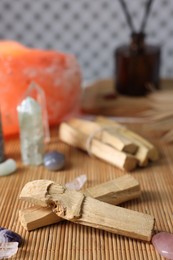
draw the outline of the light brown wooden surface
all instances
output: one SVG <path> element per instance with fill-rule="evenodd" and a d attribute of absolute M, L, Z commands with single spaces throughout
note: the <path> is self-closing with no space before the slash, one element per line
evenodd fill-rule
<path fill-rule="evenodd" d="M 153 108 L 153 104 L 155 97 L 151 94 L 150 98 L 142 97 L 131 97 L 125 96 L 118 94 L 115 88 L 113 80 L 110 79 L 106 80 L 100 80 L 93 82 L 85 88 L 83 93 L 81 105 L 81 110 L 86 113 L 96 115 L 100 114 L 109 116 L 130 117 L 140 116 L 144 112 L 152 108 Z M 161 82 L 161 90 L 154 92 L 159 94 L 164 91 L 173 90 L 173 79 L 162 79 Z M 158 102 L 155 103 L 159 105 Z M 162 96 L 161 99 L 162 101 Z"/>
<path fill-rule="evenodd" d="M 126 260 L 130 260 L 138 259 L 151 260 L 163 259 L 156 252 L 150 243 L 143 242 L 110 233 L 93 228 L 87 227 L 64 221 L 64 222 L 46 227 L 30 232 L 28 232 L 20 225 L 18 217 L 19 210 L 30 206 L 28 202 L 19 201 L 18 197 L 21 190 L 26 183 L 32 180 L 39 179 L 50 179 L 58 183 L 64 184 L 72 180 L 80 174 L 86 174 L 88 178 L 85 188 L 116 178 L 125 174 L 121 170 L 111 165 L 96 158 L 89 157 L 86 153 L 62 143 L 58 139 L 58 132 L 56 128 L 52 133 L 51 143 L 47 146 L 47 150 L 58 150 L 66 155 L 66 168 L 58 172 L 50 172 L 42 166 L 38 167 L 28 167 L 22 166 L 18 139 L 14 139 L 6 141 L 6 155 L 17 160 L 18 170 L 15 174 L 7 177 L 1 177 L 0 186 L 0 197 L 1 201 L 0 206 L 0 225 L 10 229 L 20 234 L 25 240 L 24 244 L 12 259 L 21 260 L 25 259 L 40 260 L 75 260 L 80 259 L 88 260 L 92 259 L 105 260 L 111 259 Z M 164 231 L 173 232 L 173 168 L 173 146 L 161 144 L 158 139 L 150 139 L 150 135 L 146 136 L 142 129 L 142 125 L 131 125 L 130 128 L 147 137 L 158 147 L 161 154 L 161 158 L 158 162 L 150 164 L 148 167 L 130 173 L 140 182 L 142 193 L 140 198 L 122 204 L 123 207 L 141 212 L 151 214 L 156 218 L 155 231 Z"/>

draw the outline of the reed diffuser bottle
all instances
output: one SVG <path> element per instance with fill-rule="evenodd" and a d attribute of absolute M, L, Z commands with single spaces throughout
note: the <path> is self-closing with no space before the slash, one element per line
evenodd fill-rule
<path fill-rule="evenodd" d="M 145 15 L 140 28 L 139 32 L 135 31 L 132 21 L 127 9 L 125 2 L 122 0 L 120 2 L 126 15 L 127 20 L 131 30 L 131 40 L 130 44 L 121 46 L 117 48 L 115 52 L 116 78 L 116 88 L 120 94 L 132 96 L 142 96 L 148 93 L 152 89 L 159 89 L 159 79 L 160 57 L 160 46 L 155 46 L 149 45 L 145 43 L 145 34 L 144 32 L 147 19 L 151 6 L 153 0 L 149 0 L 146 5 Z"/>

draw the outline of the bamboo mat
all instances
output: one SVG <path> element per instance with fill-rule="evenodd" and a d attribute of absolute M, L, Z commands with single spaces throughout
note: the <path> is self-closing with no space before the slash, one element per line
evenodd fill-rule
<path fill-rule="evenodd" d="M 23 259 L 38 260 L 89 260 L 93 259 L 104 260 L 126 260 L 143 259 L 147 260 L 162 259 L 156 252 L 152 244 L 135 240 L 96 229 L 75 224 L 68 222 L 63 222 L 46 227 L 30 232 L 25 231 L 19 222 L 18 215 L 19 210 L 30 206 L 25 202 L 19 201 L 18 197 L 21 190 L 25 183 L 32 180 L 39 179 L 51 179 L 59 183 L 64 184 L 81 174 L 86 174 L 88 178 L 85 188 L 116 178 L 124 174 L 123 172 L 115 167 L 87 155 L 87 154 L 62 143 L 58 139 L 58 130 L 53 128 L 51 142 L 47 147 L 47 151 L 52 150 L 58 150 L 66 155 L 66 168 L 58 172 L 51 172 L 47 170 L 42 166 L 36 167 L 29 167 L 23 166 L 21 162 L 19 142 L 18 139 L 6 140 L 6 155 L 17 160 L 18 166 L 18 171 L 13 175 L 6 177 L 0 177 L 0 226 L 8 228 L 20 234 L 25 240 L 24 245 L 19 249 L 17 254 L 10 259 L 23 260 Z M 151 165 L 145 169 L 137 170 L 131 173 L 141 184 L 142 196 L 138 199 L 122 204 L 121 206 L 153 215 L 156 220 L 155 231 L 164 231 L 173 232 L 173 146 L 168 146 L 161 144 L 156 139 L 154 143 L 158 146 L 161 154 L 161 158 L 159 162 Z M 141 132 L 139 125 L 132 128 Z"/>

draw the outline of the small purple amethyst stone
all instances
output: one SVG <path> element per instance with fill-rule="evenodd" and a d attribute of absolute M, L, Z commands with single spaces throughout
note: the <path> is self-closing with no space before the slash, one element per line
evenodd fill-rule
<path fill-rule="evenodd" d="M 44 155 L 44 164 L 47 169 L 51 171 L 56 171 L 60 170 L 64 167 L 65 163 L 65 156 L 62 154 L 58 152 L 54 151 L 50 152 L 49 152 Z"/>
<path fill-rule="evenodd" d="M 19 244 L 19 247 L 22 243 L 22 237 L 18 234 L 8 229 L 1 227 L 0 228 L 0 243 L 16 242 L 20 243 Z"/>

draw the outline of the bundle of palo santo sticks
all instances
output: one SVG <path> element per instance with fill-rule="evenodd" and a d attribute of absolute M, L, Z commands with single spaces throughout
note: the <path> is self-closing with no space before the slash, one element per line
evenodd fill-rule
<path fill-rule="evenodd" d="M 140 187 L 138 181 L 130 175 L 128 174 L 113 180 L 87 189 L 84 193 L 73 190 L 69 190 L 62 186 L 50 180 L 37 180 L 27 183 L 23 188 L 20 195 L 20 199 L 33 203 L 38 206 L 20 210 L 19 217 L 21 223 L 24 228 L 30 231 L 40 227 L 66 220 L 79 224 L 94 227 L 114 233 L 145 241 L 150 241 L 154 227 L 154 218 L 150 215 L 135 211 L 116 206 L 113 206 L 128 200 L 136 198 L 140 195 Z"/>
<path fill-rule="evenodd" d="M 97 117 L 95 121 L 91 121 L 80 119 L 74 118 L 67 122 L 60 125 L 59 134 L 59 139 L 73 146 L 81 149 L 88 152 L 88 153 L 114 165 L 119 168 L 126 171 L 130 171 L 134 170 L 137 166 L 144 167 L 148 165 L 149 161 L 157 161 L 159 157 L 159 154 L 155 146 L 145 139 L 139 135 L 128 129 L 122 125 L 103 117 Z"/>

